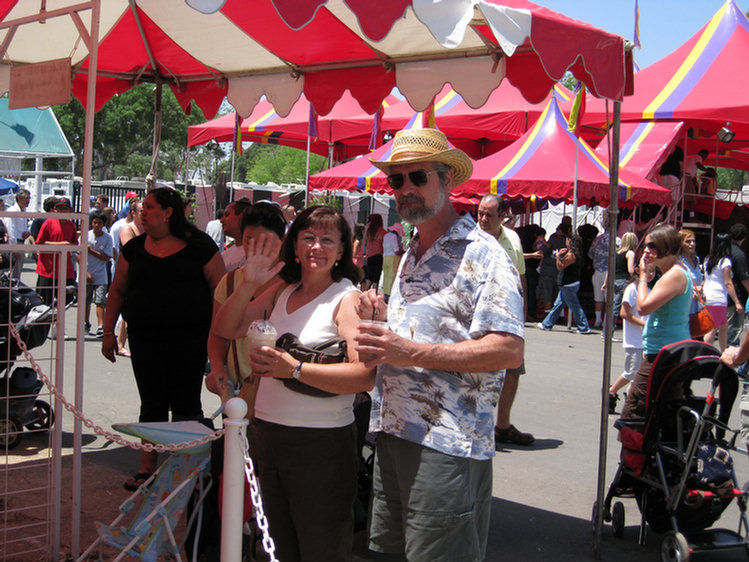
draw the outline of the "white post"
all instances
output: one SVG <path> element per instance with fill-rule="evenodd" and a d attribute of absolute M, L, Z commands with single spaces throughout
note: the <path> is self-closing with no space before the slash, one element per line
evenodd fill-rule
<path fill-rule="evenodd" d="M 242 432 L 246 431 L 248 420 L 244 417 L 248 409 L 247 404 L 240 398 L 236 397 L 229 400 L 226 404 L 225 411 L 227 416 L 224 420 L 225 434 L 224 452 L 222 524 L 221 539 L 221 562 L 240 562 L 242 557 L 242 539 L 245 473 L 244 475 L 244 458 L 241 440 Z"/>

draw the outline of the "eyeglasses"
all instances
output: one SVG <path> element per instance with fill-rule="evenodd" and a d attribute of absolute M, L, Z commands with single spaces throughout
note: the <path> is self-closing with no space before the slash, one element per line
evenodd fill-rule
<path fill-rule="evenodd" d="M 410 181 L 414 186 L 419 187 L 425 185 L 428 181 L 428 176 L 438 172 L 435 170 L 430 171 L 420 170 L 416 170 L 407 174 Z M 393 174 L 388 176 L 387 179 L 389 185 L 393 190 L 397 190 L 401 188 L 405 181 L 405 174 L 399 173 L 401 174 Z"/>
<path fill-rule="evenodd" d="M 657 249 L 655 244 L 652 242 L 650 242 L 645 244 L 645 248 L 649 250 L 655 250 Z"/>
<path fill-rule="evenodd" d="M 306 234 L 300 237 L 299 236 L 299 241 L 306 246 L 310 247 L 319 242 L 320 246 L 327 248 L 331 248 L 337 245 L 340 242 L 331 236 L 323 236 L 319 237 L 311 234 Z"/>

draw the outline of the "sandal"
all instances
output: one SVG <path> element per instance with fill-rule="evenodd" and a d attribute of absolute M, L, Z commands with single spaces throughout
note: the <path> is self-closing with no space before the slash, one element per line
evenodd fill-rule
<path fill-rule="evenodd" d="M 116 354 L 119 356 L 127 357 L 131 357 L 131 352 L 125 349 L 126 350 L 118 350 Z"/>
<path fill-rule="evenodd" d="M 133 492 L 138 490 L 151 476 L 152 474 L 147 473 L 139 472 L 124 482 L 123 486 L 125 490 Z"/>

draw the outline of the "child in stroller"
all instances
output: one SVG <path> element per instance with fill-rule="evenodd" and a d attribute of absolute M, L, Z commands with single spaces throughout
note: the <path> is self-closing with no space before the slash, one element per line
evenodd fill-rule
<path fill-rule="evenodd" d="M 10 375 L 10 369 L 21 352 L 19 345 L 11 333 L 9 323 L 13 322 L 21 338 L 29 350 L 40 345 L 46 340 L 54 314 L 53 309 L 43 303 L 39 295 L 32 289 L 16 281 L 10 280 L 6 273 L 0 276 L 0 373 L 6 373 L 0 380 L 0 449 L 10 449 L 15 447 L 21 442 L 21 435 L 24 427 L 32 431 L 47 430 L 54 422 L 54 414 L 50 405 L 45 401 L 36 399 L 44 384 L 37 379 L 36 371 L 28 367 L 17 367 Z"/>
<path fill-rule="evenodd" d="M 622 456 L 616 473 L 607 493 L 603 509 L 604 520 L 612 522 L 615 536 L 622 536 L 624 529 L 624 507 L 621 501 L 611 504 L 614 497 L 635 497 L 641 514 L 639 541 L 644 545 L 646 524 L 657 533 L 665 533 L 661 549 L 661 560 L 688 562 L 691 553 L 736 548 L 746 548 L 749 525 L 746 515 L 746 494 L 739 489 L 728 448 L 732 448 L 736 431 L 730 445 L 724 441 L 730 411 L 738 389 L 736 372 L 720 362 L 717 349 L 702 342 L 688 340 L 667 345 L 657 356 L 649 375 L 645 418 L 622 418 L 616 422 L 622 444 Z M 738 531 L 710 528 L 731 502 L 736 497 L 740 513 Z M 691 386 L 703 384 L 699 380 L 708 381 L 709 389 L 704 396 L 694 396 Z"/>

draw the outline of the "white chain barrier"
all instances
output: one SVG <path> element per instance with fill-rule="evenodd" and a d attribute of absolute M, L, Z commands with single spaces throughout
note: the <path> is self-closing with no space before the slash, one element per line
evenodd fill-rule
<path fill-rule="evenodd" d="M 82 412 L 67 400 L 35 360 L 20 335 L 14 323 L 9 322 L 9 329 L 25 358 L 42 381 L 62 404 L 69 411 L 88 428 L 109 440 L 121 445 L 137 450 L 164 452 L 172 452 L 202 445 L 215 440 L 227 433 L 227 428 L 216 430 L 211 434 L 187 442 L 176 444 L 160 444 L 144 443 L 128 440 L 103 428 L 84 416 Z M 264 512 L 260 488 L 256 475 L 253 462 L 249 453 L 249 443 L 246 436 L 245 431 L 239 431 L 239 443 L 244 459 L 243 468 L 250 490 L 253 509 L 257 526 L 262 535 L 263 548 L 268 555 L 269 562 L 278 562 L 275 556 L 275 544 L 270 534 L 268 521 Z M 241 523 L 243 509 L 241 505 L 235 519 Z M 241 535 L 237 543 L 241 549 Z M 243 493 L 238 496 L 243 499 Z"/>
<path fill-rule="evenodd" d="M 245 474 L 250 488 L 251 498 L 257 526 L 262 534 L 262 541 L 263 547 L 269 558 L 269 562 L 278 562 L 275 556 L 275 545 L 269 531 L 269 526 L 264 511 L 260 489 L 256 476 L 253 462 L 249 454 L 249 443 L 245 435 L 241 434 L 241 444 L 244 456 Z"/>
<path fill-rule="evenodd" d="M 122 446 L 126 446 L 136 450 L 164 452 L 171 452 L 203 445 L 220 437 L 224 434 L 225 429 L 215 430 L 213 434 L 206 435 L 195 440 L 176 444 L 160 444 L 144 443 L 128 440 L 119 435 L 112 433 L 97 425 L 91 420 L 85 417 L 81 411 L 68 401 L 36 362 L 19 333 L 14 323 L 9 322 L 9 328 L 24 356 L 29 362 L 32 368 L 57 399 L 63 404 L 64 408 L 70 412 L 88 428 L 93 430 L 95 434 L 100 435 Z"/>

